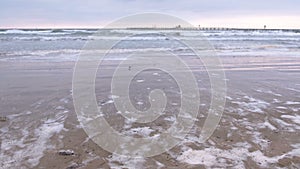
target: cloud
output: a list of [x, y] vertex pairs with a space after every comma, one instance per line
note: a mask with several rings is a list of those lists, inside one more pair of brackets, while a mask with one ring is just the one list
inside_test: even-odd
[[[263, 0], [251, 0], [253, 1], [245, 0], [181, 0], [177, 1], [171, 0], [89, 0], [81, 1], [83, 0], [2, 0], [0, 8], [0, 27], [35, 27], [46, 26], [50, 27], [69, 26], [83, 26], [81, 27], [98, 26], [103, 25], [111, 21], [120, 17], [132, 14], [144, 12], [160, 12], [172, 14], [192, 22], [201, 22], [200, 20], [207, 20], [210, 18], [217, 22], [218, 17], [220, 21], [234, 18], [235, 22], [242, 22], [244, 17], [264, 17], [289, 16], [293, 17], [300, 16], [299, 8], [300, 4], [300, 0]], [[242, 20], [237, 20], [239, 18]]]

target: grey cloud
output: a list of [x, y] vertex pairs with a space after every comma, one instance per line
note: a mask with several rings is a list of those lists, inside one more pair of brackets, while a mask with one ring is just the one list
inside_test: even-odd
[[20, 23], [36, 24], [37, 25], [44, 23], [53, 24], [73, 23], [78, 24], [86, 24], [97, 23], [102, 24], [116, 18], [131, 14], [143, 12], [158, 12], [169, 13], [177, 15], [180, 17], [189, 17], [194, 18], [202, 15], [218, 17], [219, 15], [221, 17], [239, 14], [240, 15], [299, 15], [298, 9], [300, 5], [300, 1], [296, 0], [263, 0], [251, 0], [253, 1], [245, 0], [181, 0], [179, 1], [169, 0], [97, 0], [16, 0], [2, 0], [0, 8], [0, 26], [18, 25]]

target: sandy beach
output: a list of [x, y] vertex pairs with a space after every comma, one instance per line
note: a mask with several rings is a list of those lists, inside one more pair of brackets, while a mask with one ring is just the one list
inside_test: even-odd
[[[0, 157], [1, 161], [0, 168], [55, 168], [59, 169], [66, 168], [70, 169], [79, 168], [229, 168], [300, 168], [300, 114], [300, 60], [296, 57], [249, 57], [237, 58], [228, 56], [222, 58], [226, 75], [227, 88], [227, 96], [225, 109], [221, 121], [212, 136], [204, 143], [199, 143], [197, 137], [205, 120], [210, 99], [209, 85], [204, 81], [208, 79], [200, 71], [195, 73], [200, 86], [201, 100], [201, 108], [195, 124], [183, 142], [169, 151], [157, 156], [137, 159], [119, 156], [105, 151], [88, 138], [77, 119], [72, 100], [72, 78], [75, 62], [14, 62], [4, 61], [0, 62], [1, 116], [6, 118], [0, 121], [0, 140], [1, 146]], [[155, 72], [150, 71], [140, 76], [148, 81], [143, 85], [143, 80], [133, 84], [133, 102], [142, 109], [148, 106], [146, 101], [144, 105], [137, 102], [145, 96], [138, 90], [144, 90], [146, 84], [151, 87], [168, 86], [164, 89], [170, 98], [169, 102], [172, 106], [168, 107], [165, 115], [147, 126], [135, 124], [129, 124], [115, 112], [109, 89], [110, 80], [109, 73], [104, 72], [97, 75], [96, 86], [96, 93], [98, 104], [102, 105], [107, 115], [107, 121], [117, 130], [136, 137], [146, 137], [150, 136], [171, 124], [174, 113], [178, 112], [178, 95], [169, 80], [168, 76]], [[125, 130], [124, 125], [130, 125]], [[70, 153], [63, 154], [66, 150]], [[97, 83], [99, 79], [102, 83]]]
[[300, 169], [300, 0], [254, 0], [250, 1], [242, 0], [175, 0], [148, 1], [144, 0], [2, 0], [0, 7], [0, 169]]

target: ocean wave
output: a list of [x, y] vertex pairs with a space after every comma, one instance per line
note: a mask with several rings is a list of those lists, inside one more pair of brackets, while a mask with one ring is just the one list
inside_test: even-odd
[[[228, 30], [221, 31], [217, 30], [208, 31], [198, 30], [189, 31], [185, 30], [118, 30], [100, 29], [102, 30], [90, 29], [32, 29], [28, 30], [16, 29], [2, 30], [0, 32], [0, 60], [6, 59], [11, 60], [53, 60], [57, 61], [70, 60], [75, 61], [86, 41], [107, 41], [111, 40], [116, 41], [122, 41], [115, 46], [109, 53], [116, 54], [130, 54], [136, 52], [163, 51], [172, 52], [182, 55], [192, 55], [193, 53], [181, 43], [176, 40], [185, 40], [193, 42], [199, 42], [205, 39], [216, 49], [216, 53], [222, 56], [275, 56], [282, 55], [299, 57], [300, 47], [300, 33], [280, 31], [256, 31]], [[200, 44], [194, 47], [202, 51]], [[171, 38], [174, 37], [176, 41]]]
[[63, 35], [80, 34], [84, 35], [87, 34], [91, 34], [96, 33], [96, 30], [86, 29], [2, 29], [0, 32], [0, 34], [5, 35], [42, 35]]
[[9, 30], [4, 30], [0, 31], [0, 34], [47, 34], [51, 33], [51, 30], [33, 30], [29, 29], [31, 30], [14, 29], [7, 29]]
[[212, 30], [206, 30], [208, 31], [200, 30], [189, 30], [191, 31], [183, 30], [138, 30], [116, 29], [98, 29], [100, 30], [94, 29], [2, 29], [0, 31], [0, 35], [26, 36], [30, 35], [47, 36], [80, 36], [84, 37], [91, 36], [100, 38], [104, 39], [105, 38], [109, 38], [129, 36], [140, 37], [151, 37], [152, 35], [156, 35], [152, 37], [165, 36], [185, 38], [203, 38], [201, 37], [216, 38], [231, 38], [231, 39], [238, 38], [244, 39], [251, 38], [276, 38], [280, 39], [289, 38], [296, 38], [300, 39], [300, 33], [293, 31], [269, 31], [257, 30], [253, 31], [237, 30], [218, 30], [220, 31]]
[[[90, 40], [115, 40], [134, 41], [149, 41], [166, 40], [170, 40], [166, 37], [128, 37], [108, 36], [79, 36], [83, 34], [81, 33], [75, 33], [71, 36], [20, 36], [4, 37], [0, 37], [0, 41], [55, 41], [74, 40], [81, 40], [85, 41]], [[86, 35], [89, 35], [89, 33], [86, 33]]]

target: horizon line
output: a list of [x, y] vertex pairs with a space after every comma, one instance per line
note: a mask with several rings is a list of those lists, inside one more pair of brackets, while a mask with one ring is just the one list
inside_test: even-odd
[[46, 29], [161, 29], [186, 30], [192, 30], [190, 29], [197, 30], [239, 30], [300, 30], [300, 28], [266, 28], [242, 27], [180, 27], [176, 26], [174, 27], [117, 27], [113, 28], [95, 27], [0, 27], [0, 30], [10, 29], [23, 30], [32, 30], [37, 29], [35, 30], [41, 29], [39, 30]]

